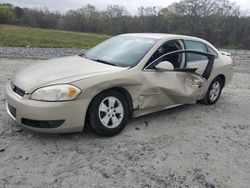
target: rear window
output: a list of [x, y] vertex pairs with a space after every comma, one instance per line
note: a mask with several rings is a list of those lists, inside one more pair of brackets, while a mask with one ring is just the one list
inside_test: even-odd
[[207, 45], [208, 52], [216, 56], [214, 57], [217, 58], [218, 58], [218, 56], [217, 52], [213, 50], [210, 46]]
[[[196, 41], [185, 41], [185, 45], [187, 50], [192, 50], [201, 52], [205, 52], [207, 53], [208, 51], [206, 45], [200, 42]], [[187, 56], [187, 62], [192, 62], [197, 61], [208, 60], [208, 58], [206, 56], [197, 54], [188, 53]]]

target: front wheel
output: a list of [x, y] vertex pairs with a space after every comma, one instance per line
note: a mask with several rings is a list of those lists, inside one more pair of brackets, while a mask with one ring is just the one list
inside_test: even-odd
[[218, 100], [221, 94], [223, 86], [223, 83], [221, 78], [218, 77], [214, 79], [211, 83], [205, 96], [200, 102], [203, 104], [207, 105], [211, 105], [215, 104]]
[[106, 136], [113, 136], [119, 133], [125, 126], [127, 122], [129, 114], [128, 109], [128, 104], [124, 96], [119, 92], [115, 90], [109, 90], [104, 92], [103, 92], [96, 96], [91, 103], [88, 113], [90, 126], [95, 133], [99, 135]]

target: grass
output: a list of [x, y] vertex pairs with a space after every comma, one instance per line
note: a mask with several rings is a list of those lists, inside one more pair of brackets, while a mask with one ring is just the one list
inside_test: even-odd
[[109, 36], [105, 35], [94, 34], [88, 33], [82, 33], [65, 31], [57, 30], [42, 29], [27, 27], [16, 26], [6, 25], [0, 25], [0, 46], [9, 47], [30, 47], [53, 48], [77, 48], [88, 49], [105, 40], [109, 38]]

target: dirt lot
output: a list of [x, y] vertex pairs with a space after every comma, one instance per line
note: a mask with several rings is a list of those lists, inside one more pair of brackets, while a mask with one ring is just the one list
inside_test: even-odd
[[5, 109], [4, 88], [7, 81], [17, 68], [26, 66], [31, 63], [36, 63], [36, 60], [6, 59], [0, 59], [0, 187], [111, 187], [148, 187], [199, 187], [212, 188], [216, 187], [247, 188], [250, 184], [250, 73], [250, 63], [246, 57], [243, 68], [238, 64], [236, 68], [237, 72], [234, 77], [232, 84], [224, 90], [221, 98], [215, 106], [187, 105], [131, 120], [123, 132], [117, 136], [110, 138], [97, 137], [90, 131], [74, 134], [42, 134], [29, 131], [19, 126], [8, 117]]

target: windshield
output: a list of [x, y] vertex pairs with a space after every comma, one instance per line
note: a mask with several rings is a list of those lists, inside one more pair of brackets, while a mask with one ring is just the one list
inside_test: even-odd
[[116, 36], [101, 43], [84, 54], [85, 57], [99, 62], [113, 65], [123, 67], [131, 67], [137, 65], [139, 62], [154, 45], [157, 41], [156, 39], [146, 38], [137, 37], [121, 36]]

